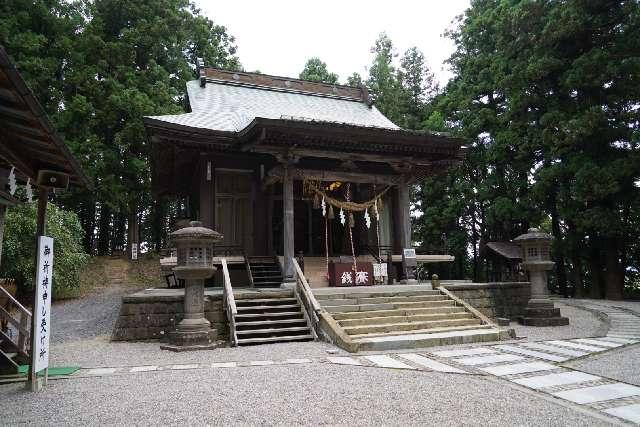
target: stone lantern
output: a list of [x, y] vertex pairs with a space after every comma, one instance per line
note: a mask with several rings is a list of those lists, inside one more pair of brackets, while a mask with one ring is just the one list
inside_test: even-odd
[[528, 272], [531, 285], [531, 297], [525, 311], [525, 315], [519, 319], [521, 324], [533, 326], [560, 326], [569, 324], [569, 319], [560, 315], [560, 309], [554, 307], [554, 303], [550, 299], [547, 285], [548, 279], [547, 274], [555, 265], [550, 256], [550, 250], [553, 239], [551, 235], [536, 228], [530, 228], [527, 233], [517, 237], [513, 240], [522, 247], [523, 257], [522, 268]]
[[164, 345], [160, 348], [176, 351], [207, 349], [216, 348], [217, 330], [210, 328], [210, 323], [204, 316], [204, 281], [214, 275], [216, 268], [213, 264], [213, 243], [221, 240], [223, 236], [210, 228], [204, 227], [200, 221], [191, 221], [188, 226], [174, 231], [170, 236], [177, 253], [177, 266], [172, 269], [177, 279], [184, 280], [185, 285], [184, 308], [184, 318], [177, 326], [176, 330], [169, 333], [169, 345]]

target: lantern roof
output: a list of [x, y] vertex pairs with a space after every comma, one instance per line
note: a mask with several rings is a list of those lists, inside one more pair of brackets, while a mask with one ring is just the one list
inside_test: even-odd
[[515, 242], [519, 242], [534, 241], [539, 240], [548, 241], [553, 240], [553, 236], [551, 234], [544, 232], [537, 228], [529, 228], [527, 233], [518, 236], [512, 240]]
[[199, 221], [191, 221], [188, 227], [181, 228], [169, 234], [173, 241], [188, 240], [210, 240], [215, 241], [222, 240], [223, 235], [207, 227], [203, 226], [203, 223]]

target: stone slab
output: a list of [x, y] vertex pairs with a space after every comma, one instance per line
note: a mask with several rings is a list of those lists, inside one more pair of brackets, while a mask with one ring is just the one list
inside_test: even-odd
[[522, 360], [525, 358], [520, 356], [509, 354], [497, 354], [495, 355], [481, 356], [477, 356], [462, 358], [454, 359], [455, 362], [465, 365], [471, 366], [489, 364], [495, 363], [517, 361]]
[[560, 354], [574, 357], [578, 357], [583, 356], [590, 353], [569, 349], [567, 348], [540, 343], [522, 343], [521, 345], [524, 347]]
[[534, 389], [540, 389], [548, 387], [572, 384], [590, 381], [596, 381], [601, 379], [600, 377], [593, 375], [577, 371], [572, 371], [570, 372], [566, 372], [551, 374], [537, 376], [525, 378], [514, 379], [512, 382]]
[[237, 363], [235, 362], [215, 362], [211, 364], [212, 369], [213, 368], [228, 368], [237, 367]]
[[498, 352], [488, 348], [481, 347], [477, 348], [474, 348], [455, 350], [438, 351], [431, 353], [440, 357], [449, 357], [470, 356], [484, 354], [495, 354]]
[[494, 347], [501, 350], [508, 351], [528, 356], [550, 361], [557, 362], [562, 362], [568, 360], [568, 357], [545, 353], [537, 351], [527, 349], [516, 346], [510, 345], [499, 345]]
[[367, 356], [364, 356], [364, 358], [373, 363], [378, 367], [398, 369], [409, 369], [413, 370], [417, 368], [415, 368], [402, 362], [391, 357], [386, 355], [371, 355]]
[[640, 387], [622, 383], [615, 383], [613, 384], [609, 384], [569, 390], [553, 393], [553, 395], [578, 404], [585, 404], [627, 397], [640, 395]]
[[286, 364], [303, 364], [310, 363], [314, 362], [310, 359], [303, 358], [301, 359], [287, 359], [283, 362]]
[[141, 372], [145, 372], [154, 371], [158, 370], [158, 366], [138, 366], [130, 369], [131, 374], [132, 373]]
[[601, 338], [601, 340], [604, 340], [608, 342], [615, 342], [623, 344], [630, 344], [636, 342], [636, 340], [625, 338], [621, 338], [608, 335], [605, 337]]
[[557, 340], [547, 341], [546, 343], [559, 346], [574, 348], [580, 350], [585, 350], [589, 352], [600, 352], [606, 350], [605, 346], [600, 346], [600, 347], [589, 345], [576, 343], [567, 341]]
[[524, 362], [526, 363], [509, 364], [486, 367], [478, 369], [491, 374], [498, 376], [511, 375], [516, 374], [533, 372], [556, 369], [556, 366], [545, 362]]
[[575, 339], [574, 342], [582, 343], [590, 345], [602, 346], [610, 348], [613, 348], [618, 347], [624, 345], [620, 343], [618, 343], [608, 342], [600, 340], [592, 339]]
[[604, 412], [617, 417], [624, 419], [633, 423], [640, 424], [640, 404], [633, 404], [629, 405], [611, 408], [602, 411]]
[[199, 368], [199, 365], [197, 364], [181, 364], [179, 365], [172, 365], [170, 369], [175, 370], [184, 370], [195, 369]]
[[114, 373], [119, 369], [117, 368], [93, 368], [95, 369], [90, 369], [86, 371], [87, 376], [88, 375], [93, 375], [97, 376], [104, 375], [109, 375]]
[[362, 362], [354, 358], [343, 356], [341, 357], [328, 357], [329, 362], [336, 364], [344, 365], [363, 366]]
[[274, 361], [268, 360], [262, 360], [260, 361], [252, 361], [248, 364], [251, 366], [265, 366], [274, 365], [275, 363]]
[[404, 353], [402, 354], [397, 354], [397, 356], [404, 359], [414, 363], [425, 368], [435, 371], [439, 372], [456, 373], [466, 373], [465, 371], [434, 360], [426, 357], [419, 354], [411, 353]]

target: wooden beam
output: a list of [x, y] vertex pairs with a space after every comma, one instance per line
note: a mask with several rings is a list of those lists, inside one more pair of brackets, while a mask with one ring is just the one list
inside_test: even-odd
[[0, 157], [3, 157], [8, 162], [13, 165], [17, 169], [28, 177], [35, 179], [36, 175], [35, 169], [30, 165], [23, 161], [15, 154], [15, 150], [4, 133], [0, 133]]
[[[292, 154], [299, 157], [308, 157], [327, 158], [354, 161], [363, 161], [383, 163], [409, 163], [422, 166], [431, 166], [432, 160], [421, 159], [410, 156], [386, 155], [382, 155], [370, 153], [342, 152], [336, 151], [295, 148], [287, 150]], [[260, 146], [253, 148], [252, 152], [275, 155], [282, 154], [286, 150], [269, 147]]]
[[[337, 181], [357, 183], [381, 184], [394, 185], [404, 182], [404, 177], [397, 175], [365, 174], [365, 173], [351, 172], [295, 168], [290, 167], [289, 173], [293, 179], [313, 179], [323, 181]], [[268, 176], [280, 178], [284, 177], [284, 170], [282, 166], [276, 166], [268, 172]]]
[[13, 107], [6, 105], [0, 104], [0, 114], [1, 114], [27, 121], [33, 120], [34, 116], [32, 112], [26, 109], [22, 108]]
[[31, 136], [42, 137], [46, 136], [46, 133], [40, 129], [32, 126], [27, 126], [12, 122], [7, 121], [3, 124], [8, 133], [9, 132], [14, 133], [18, 135], [27, 135]]

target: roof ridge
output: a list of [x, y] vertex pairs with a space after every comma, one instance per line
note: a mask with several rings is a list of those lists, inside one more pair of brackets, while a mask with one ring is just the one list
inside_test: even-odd
[[349, 99], [371, 104], [368, 92], [365, 87], [356, 87], [345, 85], [311, 81], [287, 77], [241, 71], [234, 71], [218, 69], [211, 67], [204, 67], [201, 71], [201, 79], [204, 77], [206, 81], [212, 81], [218, 83], [250, 87], [284, 91], [288, 92], [332, 97], [340, 99]]

